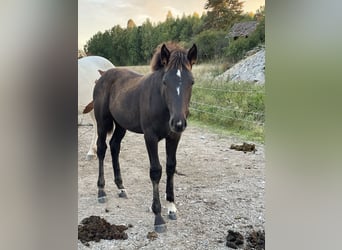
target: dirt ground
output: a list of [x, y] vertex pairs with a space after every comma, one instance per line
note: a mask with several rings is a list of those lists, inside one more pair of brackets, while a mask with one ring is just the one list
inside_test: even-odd
[[113, 181], [113, 171], [111, 163], [110, 152], [108, 148], [105, 160], [105, 174], [107, 198], [107, 203], [101, 204], [97, 202], [97, 188], [98, 164], [97, 160], [86, 161], [86, 156], [92, 136], [92, 127], [83, 125], [78, 128], [79, 149], [78, 154], [78, 224], [86, 217], [94, 215], [103, 218], [112, 224], [130, 225], [126, 232], [129, 238], [125, 240], [102, 240], [98, 242], [89, 242], [89, 247], [78, 241], [78, 249], [227, 249], [226, 238], [229, 230], [237, 231], [245, 236], [250, 230], [264, 230], [265, 226], [265, 168], [264, 145], [256, 144], [256, 153], [231, 150], [230, 144], [241, 144], [245, 141], [240, 138], [216, 134], [206, 129], [195, 126], [191, 124], [182, 135], [177, 154], [177, 173], [174, 178], [175, 192], [175, 201], [178, 211], [176, 221], [167, 219], [165, 196], [166, 175], [165, 170], [165, 141], [159, 142], [159, 157], [164, 170], [160, 184], [160, 194], [162, 205], [162, 214], [167, 223], [167, 232], [150, 237], [153, 232], [154, 214], [148, 211], [152, 201], [152, 187], [149, 177], [149, 163], [147, 153], [142, 135], [128, 132], [122, 142], [120, 158], [121, 170], [124, 185], [128, 195], [128, 199], [118, 198], [118, 191]]

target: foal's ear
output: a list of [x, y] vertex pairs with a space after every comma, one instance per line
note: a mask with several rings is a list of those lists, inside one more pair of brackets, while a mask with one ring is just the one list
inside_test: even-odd
[[161, 62], [163, 65], [167, 65], [169, 61], [170, 53], [165, 44], [163, 44], [161, 48], [161, 51], [160, 56]]
[[98, 71], [101, 76], [106, 72], [99, 69]]
[[194, 43], [193, 46], [189, 49], [187, 57], [191, 65], [195, 64], [197, 60], [197, 47]]

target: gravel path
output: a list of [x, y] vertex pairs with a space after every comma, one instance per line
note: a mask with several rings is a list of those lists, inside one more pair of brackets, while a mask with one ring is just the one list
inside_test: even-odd
[[[167, 220], [167, 229], [167, 233], [159, 234], [155, 240], [147, 238], [148, 233], [153, 231], [154, 214], [148, 211], [152, 201], [152, 187], [149, 177], [149, 167], [148, 158], [142, 135], [127, 132], [122, 144], [120, 158], [122, 178], [128, 194], [128, 199], [118, 198], [117, 189], [113, 181], [113, 174], [109, 148], [107, 152], [105, 162], [105, 177], [108, 202], [100, 205], [97, 201], [97, 185], [98, 165], [97, 160], [86, 161], [86, 155], [92, 134], [92, 126], [79, 126], [78, 131], [79, 145], [78, 158], [78, 222], [87, 217], [94, 215], [102, 217], [112, 224], [133, 225], [127, 230], [128, 240], [102, 240], [98, 242], [90, 242], [89, 248], [78, 241], [78, 249], [226, 249], [226, 237], [229, 229], [240, 232], [244, 234], [252, 229], [263, 230], [265, 225], [265, 209], [264, 205], [265, 185], [265, 169], [264, 146], [256, 143], [256, 153], [246, 153], [229, 149], [231, 144], [242, 144], [243, 140], [238, 138], [219, 135], [202, 128], [195, 127], [190, 125], [182, 135], [177, 155], [177, 169], [179, 173], [175, 175], [175, 201], [178, 211], [178, 221]], [[160, 141], [159, 146], [159, 154], [161, 163], [163, 167], [163, 174], [160, 184], [160, 192], [162, 204], [162, 215], [167, 219], [164, 196], [166, 183], [165, 164], [165, 141]]]

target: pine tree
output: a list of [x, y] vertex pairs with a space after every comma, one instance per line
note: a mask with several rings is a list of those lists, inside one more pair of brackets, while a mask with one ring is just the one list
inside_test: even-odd
[[131, 19], [129, 19], [127, 23], [127, 28], [130, 29], [128, 28], [132, 28], [136, 27], [136, 26], [135, 22]]
[[174, 19], [171, 11], [169, 10], [166, 16], [166, 20], [173, 20]]
[[243, 11], [243, 3], [238, 0], [208, 0], [204, 8], [208, 10], [205, 25], [208, 28], [212, 28], [218, 30], [226, 30], [236, 21], [240, 18]]

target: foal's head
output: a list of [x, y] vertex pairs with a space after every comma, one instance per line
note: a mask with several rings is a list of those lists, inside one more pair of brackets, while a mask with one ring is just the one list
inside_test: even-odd
[[192, 88], [194, 81], [191, 69], [197, 58], [197, 48], [195, 44], [187, 51], [178, 47], [171, 46], [170, 51], [164, 43], [160, 50], [159, 59], [159, 66], [163, 66], [164, 73], [162, 81], [162, 92], [166, 102], [170, 115], [169, 124], [171, 131], [178, 133], [183, 132], [187, 125], [186, 119], [189, 112], [189, 104], [191, 96]]

